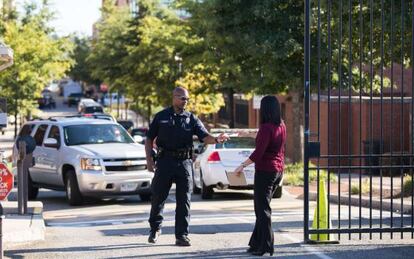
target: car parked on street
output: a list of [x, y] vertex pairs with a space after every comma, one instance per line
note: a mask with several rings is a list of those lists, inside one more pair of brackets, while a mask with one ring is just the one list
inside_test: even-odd
[[125, 100], [125, 96], [121, 95], [119, 95], [119, 100], [118, 98], [118, 94], [116, 93], [107, 93], [102, 96], [102, 100], [101, 101], [103, 106], [107, 107], [107, 106], [119, 104], [125, 104], [126, 98]]
[[78, 112], [81, 113], [88, 113], [99, 112], [103, 112], [103, 109], [101, 105], [97, 102], [92, 99], [88, 98], [83, 98], [79, 101], [78, 106]]
[[[206, 145], [201, 143], [194, 146], [195, 160], [193, 164], [193, 193], [200, 194], [203, 199], [212, 199], [214, 192], [214, 188], [221, 189], [233, 189], [244, 190], [253, 189], [254, 179], [254, 164], [247, 166], [244, 170], [244, 175], [246, 180], [246, 184], [241, 186], [233, 186], [229, 183], [226, 172], [232, 172], [244, 161], [251, 155], [255, 148], [255, 138], [251, 137], [239, 137], [238, 132], [247, 130], [243, 129], [212, 129], [211, 132], [216, 135], [223, 132], [229, 134], [230, 140], [222, 144], [212, 144]], [[282, 195], [282, 188], [283, 178], [279, 185], [272, 196], [279, 199]], [[257, 129], [250, 129], [249, 132], [257, 132]]]
[[68, 97], [67, 101], [68, 107], [74, 106], [78, 105], [79, 102], [83, 96], [83, 93], [71, 93]]
[[[90, 119], [82, 117], [69, 117], [65, 118], [53, 118], [46, 120], [28, 121], [22, 128], [19, 135], [30, 135], [34, 137], [36, 144], [33, 154], [35, 165], [29, 169], [29, 176], [28, 187], [29, 199], [36, 199], [40, 188], [45, 188], [66, 191], [66, 197], [71, 205], [82, 205], [85, 196], [105, 197], [115, 195], [130, 195], [139, 194], [141, 199], [145, 201], [150, 200], [150, 186], [154, 174], [147, 170], [144, 146], [135, 142], [122, 126], [115, 122], [103, 119]], [[13, 161], [16, 165], [17, 157], [16, 142], [13, 151]]]

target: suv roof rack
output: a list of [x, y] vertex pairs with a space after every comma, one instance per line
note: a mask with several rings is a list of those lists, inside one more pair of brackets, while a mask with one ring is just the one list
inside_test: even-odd
[[64, 115], [52, 116], [47, 119], [47, 120], [56, 121], [61, 118], [61, 119], [70, 118], [84, 118], [84, 116], [75, 114], [73, 115]]

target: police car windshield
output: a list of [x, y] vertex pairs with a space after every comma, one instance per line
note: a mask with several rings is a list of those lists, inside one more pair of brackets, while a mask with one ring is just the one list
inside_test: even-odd
[[66, 145], [70, 146], [75, 145], [94, 144], [117, 143], [134, 143], [134, 141], [122, 127], [118, 125], [112, 124], [85, 124], [81, 125], [72, 125], [64, 127], [64, 137]]
[[222, 144], [216, 144], [215, 147], [217, 149], [244, 149], [242, 148], [254, 149], [255, 147], [255, 138], [247, 137], [231, 137], [228, 141]]

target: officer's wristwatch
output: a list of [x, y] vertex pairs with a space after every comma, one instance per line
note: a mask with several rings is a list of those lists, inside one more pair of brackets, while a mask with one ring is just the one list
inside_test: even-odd
[[218, 137], [216, 137], [214, 138], [216, 143], [219, 144], [220, 143], [218, 139]]

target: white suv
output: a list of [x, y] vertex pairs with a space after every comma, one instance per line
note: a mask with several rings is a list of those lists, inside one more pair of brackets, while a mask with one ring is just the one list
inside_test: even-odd
[[[33, 154], [35, 165], [29, 169], [29, 199], [36, 199], [39, 187], [58, 190], [66, 190], [67, 198], [71, 205], [82, 205], [84, 196], [93, 196], [104, 197], [112, 195], [122, 195], [139, 194], [141, 199], [147, 202], [150, 198], [150, 188], [153, 174], [147, 170], [144, 146], [136, 143], [126, 131], [118, 123], [106, 120], [82, 118], [62, 118], [56, 119], [30, 121], [24, 125], [20, 131], [19, 136], [30, 135], [34, 137], [36, 144]], [[16, 164], [17, 150], [15, 143], [13, 159]]]

